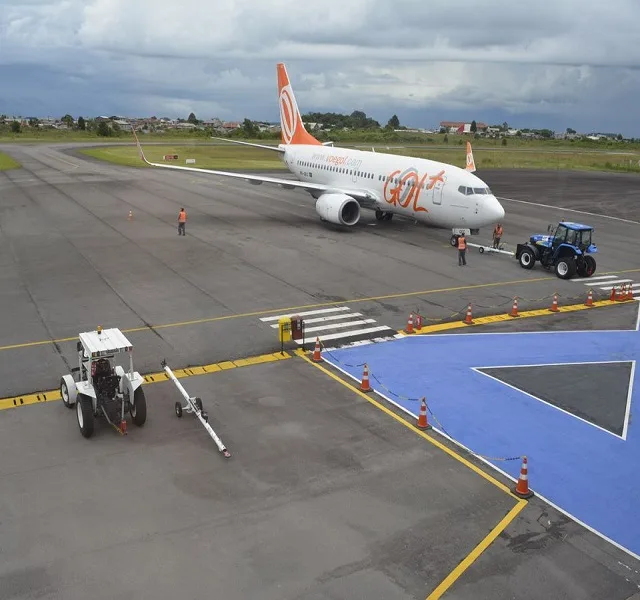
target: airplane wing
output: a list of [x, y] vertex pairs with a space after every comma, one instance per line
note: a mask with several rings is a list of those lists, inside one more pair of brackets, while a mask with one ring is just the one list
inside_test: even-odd
[[318, 183], [306, 182], [294, 179], [290, 179], [223, 171], [157, 163], [153, 163], [146, 159], [138, 138], [133, 127], [131, 128], [136, 142], [141, 159], [148, 165], [156, 167], [222, 176], [245, 181], [255, 185], [266, 183], [280, 186], [286, 189], [301, 189], [311, 192], [324, 192], [343, 193], [352, 197], [364, 206], [373, 206], [377, 199], [374, 194], [364, 189], [341, 188]]

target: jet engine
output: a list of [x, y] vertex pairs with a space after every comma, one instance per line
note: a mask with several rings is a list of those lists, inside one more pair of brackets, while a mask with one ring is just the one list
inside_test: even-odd
[[319, 216], [323, 220], [336, 224], [351, 226], [355, 225], [359, 221], [360, 213], [360, 206], [358, 202], [348, 195], [340, 193], [324, 193], [318, 199], [316, 203], [316, 211]]

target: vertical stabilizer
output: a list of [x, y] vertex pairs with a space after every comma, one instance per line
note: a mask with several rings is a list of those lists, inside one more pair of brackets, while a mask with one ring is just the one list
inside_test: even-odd
[[306, 131], [298, 107], [288, 76], [284, 63], [277, 63], [278, 92], [281, 128], [281, 139], [283, 144], [323, 145], [319, 141]]
[[471, 145], [469, 141], [467, 141], [466, 146], [466, 165], [465, 169], [471, 172], [475, 172], [476, 168]]

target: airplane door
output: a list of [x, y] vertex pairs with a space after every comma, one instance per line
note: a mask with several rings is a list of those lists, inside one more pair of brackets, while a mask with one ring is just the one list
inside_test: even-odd
[[444, 184], [441, 182], [437, 182], [435, 186], [431, 190], [432, 197], [432, 201], [434, 205], [442, 205], [442, 199]]

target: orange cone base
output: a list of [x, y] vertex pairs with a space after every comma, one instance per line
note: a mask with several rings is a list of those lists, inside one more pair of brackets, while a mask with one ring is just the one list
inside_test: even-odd
[[512, 489], [512, 493], [518, 497], [522, 499], [528, 499], [534, 496], [534, 492], [529, 489], [528, 488], [526, 492], [519, 491], [518, 489], [518, 485], [517, 485], [513, 488]]
[[418, 422], [415, 426], [420, 430], [424, 431], [427, 430], [431, 430], [432, 428], [431, 424], [428, 423], [425, 425]]

